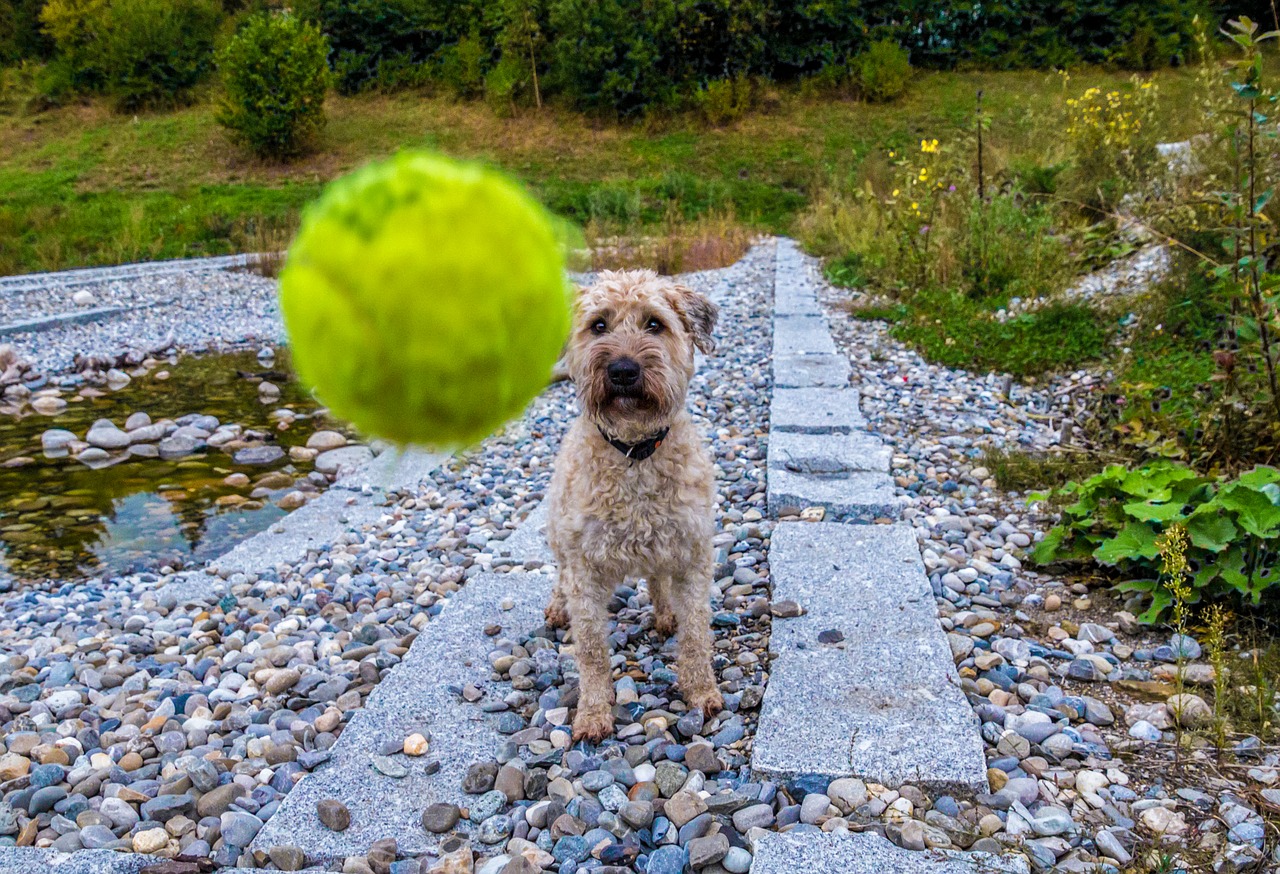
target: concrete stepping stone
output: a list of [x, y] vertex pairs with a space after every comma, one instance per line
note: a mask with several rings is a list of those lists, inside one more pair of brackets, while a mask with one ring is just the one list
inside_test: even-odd
[[865, 421], [858, 407], [859, 392], [852, 388], [838, 388], [813, 387], [809, 388], [775, 388], [770, 409], [770, 431], [786, 431], [813, 434], [848, 434], [865, 428]]
[[841, 834], [827, 833], [770, 833], [761, 836], [756, 842], [751, 874], [891, 874], [1025, 874], [1030, 869], [1025, 858], [984, 853], [946, 850], [910, 851], [897, 846], [875, 832]]
[[[0, 872], [7, 874], [136, 874], [145, 868], [158, 865], [167, 860], [156, 856], [132, 853], [122, 853], [105, 849], [79, 850], [72, 853], [62, 853], [51, 849], [35, 848], [0, 847]], [[217, 874], [261, 874], [260, 869], [220, 868]]]
[[850, 525], [790, 522], [776, 526], [769, 549], [775, 602], [794, 601], [806, 612], [799, 617], [774, 619], [770, 643], [773, 660], [753, 749], [752, 770], [758, 778], [774, 779], [820, 792], [832, 778], [852, 776], [894, 787], [910, 782], [930, 791], [967, 794], [989, 791], [978, 722], [960, 689], [912, 529], [903, 525]]
[[787, 317], [774, 318], [773, 354], [778, 355], [815, 354], [835, 355], [837, 351], [825, 317], [820, 315], [796, 315]]
[[[425, 627], [400, 664], [383, 679], [340, 736], [331, 759], [296, 785], [255, 839], [250, 849], [265, 851], [274, 846], [291, 845], [304, 849], [308, 864], [322, 864], [351, 855], [362, 855], [375, 840], [395, 837], [402, 854], [419, 854], [437, 846], [442, 837], [425, 831], [420, 821], [423, 810], [432, 803], [450, 803], [467, 808], [476, 798], [463, 793], [461, 783], [471, 763], [490, 760], [505, 736], [496, 731], [497, 718], [462, 700], [453, 690], [470, 682], [490, 696], [502, 696], [500, 685], [491, 681], [487, 656], [498, 638], [485, 635], [486, 625], [501, 624], [503, 636], [514, 636], [543, 624], [542, 612], [554, 581], [550, 574], [480, 574], [468, 582]], [[401, 740], [415, 731], [430, 734], [430, 751], [424, 757], [393, 756], [409, 773], [404, 778], [390, 778], [372, 768], [372, 759], [387, 741]], [[350, 809], [351, 825], [343, 832], [330, 831], [318, 821], [317, 802], [337, 798]], [[457, 830], [467, 834], [470, 824], [463, 818]], [[439, 762], [439, 771], [429, 774], [428, 762]], [[507, 611], [500, 608], [505, 598], [513, 605]]]
[[847, 357], [837, 354], [819, 354], [773, 355], [773, 376], [775, 388], [847, 387], [849, 383], [851, 368]]
[[504, 540], [492, 544], [492, 551], [497, 556], [509, 558], [512, 562], [519, 563], [523, 562], [526, 568], [554, 564], [554, 558], [546, 539], [545, 528], [547, 520], [548, 506], [545, 500], [537, 505], [511, 535]]
[[897, 518], [901, 505], [888, 474], [892, 451], [872, 435], [859, 431], [848, 434], [817, 435], [776, 430], [770, 438], [768, 452], [768, 506], [771, 514], [778, 516], [784, 509], [820, 506], [827, 510], [827, 521], [866, 522], [879, 518]]
[[126, 308], [115, 306], [83, 309], [22, 320], [0, 325], [0, 337], [19, 334], [40, 332], [67, 325], [99, 321], [126, 312]]

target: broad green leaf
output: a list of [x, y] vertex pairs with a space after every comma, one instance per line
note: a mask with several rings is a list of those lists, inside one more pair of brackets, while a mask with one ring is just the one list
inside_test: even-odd
[[1035, 544], [1032, 553], [1034, 560], [1038, 563], [1043, 564], [1051, 562], [1057, 559], [1059, 550], [1068, 534], [1068, 529], [1063, 526], [1057, 526], [1048, 531], [1043, 539]]
[[1237, 535], [1238, 530], [1233, 522], [1214, 505], [1202, 505], [1187, 520], [1186, 527], [1189, 538], [1193, 546], [1213, 552], [1219, 552], [1227, 547]]
[[1145, 624], [1154, 624], [1158, 622], [1161, 616], [1173, 603], [1173, 599], [1170, 593], [1162, 587], [1152, 593], [1152, 603], [1150, 607], [1137, 617], [1138, 621]]
[[1260, 488], [1265, 485], [1280, 483], [1280, 469], [1260, 465], [1239, 476], [1236, 482], [1242, 485], [1252, 488]]
[[1266, 494], [1248, 487], [1233, 483], [1223, 488], [1216, 500], [1220, 505], [1234, 513], [1238, 524], [1247, 532], [1259, 538], [1266, 539], [1276, 536], [1280, 531], [1280, 507], [1276, 506]]
[[1184, 505], [1180, 503], [1155, 503], [1148, 501], [1144, 502], [1132, 502], [1124, 505], [1124, 510], [1132, 517], [1143, 522], [1156, 521], [1165, 523], [1182, 518]]
[[1093, 558], [1105, 564], [1114, 566], [1123, 561], [1141, 558], [1154, 558], [1158, 553], [1156, 542], [1156, 533], [1148, 524], [1139, 522], [1130, 522], [1112, 538], [1106, 541], [1093, 552]]

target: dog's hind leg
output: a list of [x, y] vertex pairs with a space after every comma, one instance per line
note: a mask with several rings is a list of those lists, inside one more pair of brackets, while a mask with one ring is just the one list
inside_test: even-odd
[[570, 618], [576, 659], [580, 676], [578, 710], [573, 722], [573, 738], [600, 741], [613, 733], [613, 690], [609, 653], [607, 600], [591, 590], [576, 590], [574, 595]]
[[671, 592], [672, 582], [669, 577], [654, 575], [647, 578], [648, 591], [654, 610], [654, 627], [658, 634], [665, 639], [676, 634], [678, 626], [677, 620], [671, 604]]
[[712, 654], [711, 613], [708, 581], [709, 575], [698, 574], [674, 580], [671, 589], [672, 600], [679, 626], [677, 657], [679, 682], [685, 702], [692, 708], [700, 708], [708, 717], [723, 708], [723, 699], [718, 689], [711, 663]]

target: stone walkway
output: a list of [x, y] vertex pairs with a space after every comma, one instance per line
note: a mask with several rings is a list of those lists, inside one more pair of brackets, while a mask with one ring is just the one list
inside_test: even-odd
[[[834, 778], [853, 777], [894, 787], [907, 783], [941, 793], [989, 793], [978, 722], [960, 690], [912, 529], [902, 524], [856, 525], [851, 522], [892, 522], [899, 514], [889, 475], [890, 452], [864, 428], [846, 357], [837, 355], [814, 288], [791, 240], [778, 245], [775, 297], [774, 367], [776, 377], [768, 461], [770, 515], [779, 517], [821, 509], [828, 522], [781, 521], [774, 530], [770, 550], [774, 604], [795, 604], [800, 615], [775, 619], [769, 648], [773, 659], [752, 757], [752, 773], [820, 794]], [[942, 853], [916, 856], [875, 835], [789, 835], [769, 832], [758, 841], [752, 872], [961, 871], [989, 865], [991, 870], [1021, 870], [984, 854]]]

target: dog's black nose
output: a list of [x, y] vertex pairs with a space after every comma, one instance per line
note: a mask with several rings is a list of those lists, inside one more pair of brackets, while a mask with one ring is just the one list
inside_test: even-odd
[[610, 362], [607, 368], [607, 376], [612, 384], [621, 388], [629, 388], [633, 386], [639, 381], [641, 374], [641, 366], [633, 360], [628, 358], [621, 358]]

